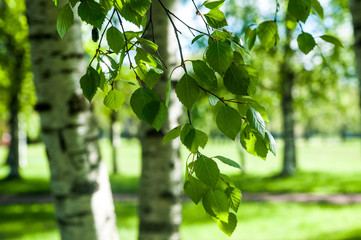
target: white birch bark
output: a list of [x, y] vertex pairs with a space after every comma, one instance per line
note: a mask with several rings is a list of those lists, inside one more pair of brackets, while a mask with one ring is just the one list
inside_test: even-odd
[[[179, 157], [179, 141], [173, 141], [165, 145], [163, 143], [163, 137], [169, 129], [178, 125], [178, 119], [182, 113], [182, 109], [181, 105], [176, 99], [175, 95], [172, 95], [168, 111], [168, 118], [159, 132], [143, 124], [141, 131], [142, 157], [142, 173], [140, 185], [139, 236], [139, 240], [176, 240], [180, 239], [179, 232], [179, 226], [181, 222], [181, 208], [180, 195], [182, 190], [181, 165]], [[170, 26], [167, 16], [158, 1], [153, 1], [152, 12], [155, 40], [159, 47], [159, 52], [167, 68], [159, 83], [154, 88], [163, 100], [165, 99], [165, 93], [167, 78], [170, 72], [175, 66], [177, 59], [174, 57], [177, 52], [177, 48], [173, 45], [176, 41]], [[174, 4], [175, 0], [165, 2], [170, 9]], [[148, 32], [148, 38], [151, 38]]]
[[[40, 113], [43, 140], [46, 146], [51, 174], [51, 190], [54, 198], [56, 217], [62, 239], [67, 240], [83, 239], [90, 240], [96, 239], [107, 240], [118, 239], [113, 201], [106, 167], [101, 161], [98, 145], [98, 129], [90, 106], [82, 95], [79, 85], [79, 80], [86, 70], [85, 55], [82, 47], [80, 22], [77, 18], [62, 41], [59, 37], [56, 30], [56, 20], [58, 12], [51, 0], [26, 0], [29, 29], [29, 37], [31, 48], [31, 58], [38, 101], [36, 108]], [[62, 0], [58, 4], [62, 6]]]

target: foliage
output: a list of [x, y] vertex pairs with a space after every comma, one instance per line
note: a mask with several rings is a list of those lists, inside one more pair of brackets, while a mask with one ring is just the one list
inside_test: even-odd
[[[207, 0], [198, 7], [193, 1], [197, 13], [204, 21], [205, 31], [187, 25], [165, 6], [162, 0], [158, 0], [174, 29], [180, 52], [181, 64], [175, 68], [182, 68], [184, 73], [177, 84], [175, 90], [178, 98], [187, 110], [188, 123], [182, 124], [165, 135], [164, 143], [178, 137], [191, 153], [188, 158], [189, 162], [186, 166], [186, 174], [185, 191], [196, 204], [202, 200], [203, 209], [216, 220], [220, 229], [230, 236], [235, 229], [238, 221], [234, 214], [237, 210], [241, 197], [240, 190], [236, 188], [230, 179], [221, 173], [215, 159], [234, 167], [239, 167], [233, 160], [218, 156], [214, 159], [202, 154], [198, 148], [205, 148], [209, 136], [192, 124], [192, 109], [198, 102], [200, 97], [205, 95], [209, 97], [212, 108], [217, 115], [216, 124], [222, 133], [233, 140], [239, 135], [243, 147], [250, 153], [265, 160], [269, 151], [276, 155], [275, 141], [270, 133], [265, 127], [264, 114], [258, 111], [263, 108], [256, 100], [250, 97], [255, 91], [257, 84], [257, 71], [243, 60], [253, 46], [257, 35], [263, 48], [268, 51], [279, 42], [277, 19], [265, 21], [251, 28], [245, 36], [247, 47], [241, 44], [240, 36], [225, 29], [228, 24], [225, 16], [220, 8], [225, 0]], [[80, 81], [83, 92], [86, 98], [91, 101], [99, 89], [106, 94], [103, 103], [108, 107], [115, 110], [123, 104], [125, 98], [124, 93], [115, 88], [116, 78], [126, 56], [135, 75], [136, 84], [140, 86], [131, 96], [130, 105], [136, 116], [159, 131], [167, 117], [170, 87], [167, 88], [166, 99], [162, 101], [153, 89], [163, 73], [163, 65], [154, 42], [144, 39], [144, 35], [152, 24], [152, 18], [146, 15], [152, 4], [151, 0], [128, 1], [124, 0], [107, 1], [81, 0], [78, 7], [78, 14], [82, 20], [93, 27], [93, 40], [98, 41], [98, 30], [101, 32], [98, 46], [85, 74]], [[199, 34], [192, 42], [203, 36], [208, 38], [207, 46], [204, 51], [204, 58], [193, 61], [184, 59], [177, 26], [174, 20], [186, 25], [191, 32]], [[321, 16], [322, 8], [317, 0], [289, 0], [288, 9], [292, 21], [305, 23], [309, 16], [311, 7]], [[59, 11], [57, 29], [62, 38], [73, 21], [72, 7], [80, 1], [72, 0]], [[302, 31], [298, 39], [300, 50], [306, 54], [315, 47], [313, 36]], [[130, 21], [142, 31], [125, 31], [123, 20]], [[337, 44], [337, 39], [333, 37], [322, 37], [326, 41]], [[105, 49], [101, 44], [106, 34], [109, 49]], [[192, 63], [195, 78], [189, 74], [188, 62]], [[214, 90], [218, 85], [215, 75], [221, 78], [221, 86]], [[223, 97], [218, 94], [219, 89], [225, 93]], [[135, 58], [131, 58], [131, 51], [135, 52]], [[97, 66], [92, 65], [96, 60]]]

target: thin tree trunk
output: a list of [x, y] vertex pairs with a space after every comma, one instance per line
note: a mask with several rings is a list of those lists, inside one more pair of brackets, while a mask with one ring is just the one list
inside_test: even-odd
[[23, 70], [24, 56], [25, 54], [23, 50], [17, 49], [13, 44], [14, 39], [10, 36], [8, 39], [11, 50], [14, 51], [14, 56], [15, 64], [13, 68], [12, 75], [10, 91], [10, 99], [9, 104], [10, 114], [9, 123], [11, 140], [8, 154], [6, 162], [10, 169], [8, 175], [5, 179], [19, 179], [20, 177], [19, 169], [20, 163], [21, 149], [20, 144], [22, 143], [19, 138], [20, 131], [19, 126], [19, 111], [20, 109], [19, 96], [23, 79]]
[[117, 116], [116, 112], [112, 112], [110, 118], [111, 118], [110, 133], [111, 146], [112, 152], [112, 156], [113, 174], [117, 174], [119, 172], [118, 159], [117, 157], [118, 153], [118, 148], [119, 148], [121, 143], [120, 132], [120, 127], [118, 123], [117, 122]]
[[281, 65], [280, 73], [281, 81], [281, 94], [282, 98], [281, 100], [283, 119], [283, 129], [284, 147], [283, 166], [282, 170], [281, 175], [285, 176], [294, 175], [296, 172], [296, 150], [295, 145], [294, 122], [293, 93], [292, 93], [295, 80], [295, 74], [290, 64], [292, 53], [290, 46], [291, 35], [291, 31], [287, 27], [286, 37], [286, 41], [284, 49], [284, 61]]
[[[63, 40], [59, 38], [56, 29], [56, 20], [58, 12], [51, 0], [26, 0], [29, 36], [32, 54], [31, 58], [38, 101], [36, 108], [39, 112], [41, 117], [42, 137], [45, 144], [48, 157], [51, 175], [51, 190], [54, 197], [56, 219], [60, 230], [61, 238], [65, 240], [85, 239], [90, 240], [98, 239], [105, 240], [118, 239], [113, 201], [106, 167], [101, 161], [98, 144], [98, 138], [99, 132], [90, 106], [83, 96], [79, 86], [79, 79], [84, 74], [86, 67], [84, 59], [85, 55], [82, 47], [80, 22], [77, 18]], [[59, 1], [59, 6], [63, 5], [65, 1]]]
[[354, 36], [354, 48], [356, 60], [356, 68], [358, 76], [360, 90], [359, 91], [359, 98], [360, 110], [361, 108], [361, 0], [350, 0], [350, 9], [352, 16], [353, 20]]
[[[181, 166], [179, 152], [179, 142], [173, 141], [165, 145], [163, 143], [163, 137], [168, 130], [176, 126], [181, 113], [181, 104], [175, 102], [175, 97], [173, 94], [169, 108], [168, 118], [159, 132], [143, 124], [140, 136], [142, 148], [142, 172], [140, 184], [139, 237], [140, 240], [175, 240], [180, 239], [179, 232], [179, 226], [181, 222], [181, 207], [180, 196], [182, 187], [181, 184]], [[152, 10], [153, 23], [156, 43], [159, 45], [159, 52], [167, 68], [158, 85], [155, 88], [163, 101], [165, 98], [165, 93], [167, 76], [176, 63], [176, 58], [171, 59], [171, 55], [176, 52], [169, 38], [169, 22], [165, 13], [158, 1], [153, 1]], [[171, 8], [175, 1], [167, 1], [167, 7]], [[152, 38], [149, 34], [147, 38]]]

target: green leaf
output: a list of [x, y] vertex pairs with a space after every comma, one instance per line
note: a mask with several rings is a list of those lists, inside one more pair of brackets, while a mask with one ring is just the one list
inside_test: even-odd
[[236, 136], [240, 131], [242, 125], [242, 121], [241, 116], [236, 110], [228, 106], [223, 106], [221, 110], [218, 112], [216, 120], [217, 127], [219, 128], [221, 132], [233, 140], [234, 140]]
[[81, 77], [80, 81], [80, 85], [83, 92], [83, 94], [91, 103], [91, 101], [96, 93], [98, 88], [100, 84], [100, 76], [98, 72], [93, 68], [88, 66], [86, 74]]
[[255, 43], [257, 34], [257, 28], [253, 28], [252, 30], [253, 25], [251, 25], [247, 27], [245, 34], [245, 42], [247, 46], [247, 47], [250, 51], [253, 47]]
[[305, 54], [307, 55], [311, 50], [315, 47], [316, 43], [312, 35], [308, 33], [304, 32], [297, 37], [297, 39], [298, 45], [300, 50]]
[[141, 63], [141, 61], [145, 62], [146, 63], [150, 66], [155, 67], [159, 67], [160, 69], [162, 65], [158, 58], [149, 53], [142, 48], [138, 48], [136, 49], [137, 53], [136, 56], [134, 58], [137, 64]]
[[164, 103], [163, 103], [158, 100], [159, 101], [155, 100], [148, 103], [144, 106], [141, 119], [145, 121], [150, 125], [154, 127], [157, 131], [159, 131], [167, 117], [168, 111], [168, 110]]
[[209, 102], [211, 106], [216, 106], [219, 100], [218, 98], [212, 95], [209, 95]]
[[189, 175], [187, 180], [184, 185], [184, 191], [191, 200], [196, 204], [198, 204], [205, 194], [207, 190], [208, 189], [206, 185], [204, 184], [199, 180], [195, 178], [191, 175]]
[[[128, 2], [124, 4], [120, 12], [121, 16], [128, 21], [134, 24], [139, 27], [140, 27], [142, 23], [143, 17], [132, 8], [131, 7], [128, 3]], [[131, 39], [126, 38], [129, 40]]]
[[274, 154], [275, 157], [276, 155], [276, 153], [277, 149], [275, 140], [269, 131], [266, 131], [266, 136], [267, 146], [270, 151]]
[[241, 144], [245, 150], [249, 153], [253, 155], [261, 158], [265, 160], [268, 152], [268, 148], [267, 147], [264, 139], [258, 132], [254, 131], [252, 131], [248, 124], [244, 124], [241, 131], [240, 140]]
[[103, 102], [105, 106], [106, 106], [113, 110], [117, 111], [122, 104], [124, 103], [125, 99], [125, 95], [123, 94], [119, 91], [115, 89], [114, 89], [110, 91], [109, 91], [105, 98]]
[[337, 38], [333, 36], [329, 35], [324, 35], [320, 36], [320, 38], [327, 42], [328, 42], [335, 45], [335, 46], [342, 47], [343, 47], [343, 46], [340, 40]]
[[217, 88], [217, 79], [214, 72], [204, 61], [198, 60], [193, 60], [192, 63], [193, 69], [196, 76], [197, 82], [203, 87]]
[[81, 19], [85, 22], [94, 26], [100, 29], [101, 29], [103, 23], [106, 16], [106, 14], [104, 8], [98, 3], [93, 0], [82, 0], [78, 8], [78, 14]]
[[180, 125], [175, 128], [174, 128], [167, 133], [163, 138], [163, 144], [165, 144], [170, 141], [180, 136], [181, 131], [182, 127], [182, 125]]
[[255, 100], [251, 98], [248, 96], [238, 96], [237, 98], [238, 102], [240, 102], [243, 104], [238, 104], [238, 109], [241, 115], [246, 115], [249, 108], [249, 107], [253, 107], [255, 110], [259, 112], [264, 120], [264, 121], [268, 121], [268, 117], [267, 114], [266, 109], [262, 106]]
[[133, 93], [130, 100], [130, 104], [133, 111], [139, 119], [142, 119], [143, 114], [143, 110], [145, 106], [149, 103], [153, 101], [159, 101], [159, 98], [154, 91], [151, 90], [146, 88], [139, 88]]
[[204, 148], [206, 145], [208, 141], [208, 135], [203, 132], [194, 128], [191, 124], [186, 124], [182, 129], [180, 136], [181, 141], [188, 149], [190, 151], [193, 153], [197, 153], [198, 152], [198, 148], [200, 147]]
[[151, 3], [151, 0], [132, 0], [127, 2], [129, 3], [129, 4], [132, 9], [137, 13], [142, 16], [147, 12], [150, 7]]
[[178, 98], [183, 105], [189, 110], [191, 110], [193, 105], [197, 100], [200, 92], [196, 80], [191, 77], [190, 75], [186, 74], [185, 73], [177, 84], [175, 90], [176, 93]]
[[289, 0], [288, 7], [288, 12], [294, 17], [298, 20], [299, 20], [305, 23], [310, 13], [311, 5], [311, 0]]
[[319, 1], [317, 0], [311, 0], [311, 6], [313, 11], [318, 14], [318, 15], [322, 20], [324, 17], [324, 12], [322, 7]]
[[250, 84], [250, 77], [247, 71], [244, 67], [244, 65], [238, 64], [236, 65], [231, 65], [227, 70], [223, 78], [223, 82], [226, 89], [230, 92], [237, 95], [248, 95], [248, 88]]
[[58, 5], [58, 1], [57, 0], [53, 0], [54, 5], [57, 7]]
[[216, 185], [220, 175], [220, 172], [218, 167], [215, 161], [203, 155], [200, 155], [196, 161], [194, 163], [194, 170], [199, 180], [200, 180], [205, 184], [213, 189], [214, 189]]
[[230, 45], [220, 40], [215, 40], [213, 43], [213, 41], [207, 49], [205, 55], [206, 53], [206, 60], [211, 67], [216, 71], [221, 74], [223, 74], [228, 68], [231, 64], [233, 60], [233, 51]]
[[233, 52], [234, 58], [233, 63], [237, 65], [244, 65], [244, 60], [242, 54], [236, 51]]
[[[69, 0], [70, 3], [72, 7], [76, 7], [74, 6], [79, 2], [81, 1], [79, 0]], [[56, 0], [56, 1], [57, 1], [58, 0]]]
[[218, 7], [222, 6], [225, 0], [207, 0], [202, 4], [209, 9], [220, 8]]
[[228, 158], [221, 156], [216, 156], [212, 158], [215, 158], [230, 166], [237, 168], [241, 170], [242, 170], [242, 167], [236, 162]]
[[204, 14], [205, 19], [206, 18], [208, 25], [214, 28], [221, 28], [228, 25], [224, 14], [222, 11], [216, 8], [211, 10], [206, 14]]
[[192, 44], [204, 36], [204, 34], [199, 34], [201, 35], [197, 35], [196, 38], [195, 36], [191, 42], [191, 44]]
[[247, 112], [246, 114], [246, 118], [251, 128], [255, 130], [263, 137], [265, 137], [265, 123], [262, 117], [259, 112], [254, 109], [253, 107], [250, 107]]
[[61, 9], [57, 18], [57, 30], [60, 37], [63, 38], [65, 34], [72, 24], [73, 24], [74, 18], [73, 12], [71, 8], [69, 3], [68, 3], [64, 5], [62, 9]]
[[272, 47], [276, 45], [279, 39], [278, 32], [277, 33], [278, 29], [276, 22], [272, 21], [265, 21], [258, 26], [257, 31], [258, 38], [260, 39], [261, 44], [266, 50], [267, 51], [271, 49]]
[[99, 3], [105, 10], [107, 12], [112, 8], [113, 4], [113, 0], [99, 0]]
[[146, 63], [141, 60], [140, 61], [136, 70], [136, 71], [138, 75], [147, 85], [150, 89], [152, 89], [158, 81], [163, 73], [163, 70], [158, 68], [147, 65]]
[[228, 209], [229, 211], [229, 204], [228, 199], [226, 195], [223, 191], [217, 189], [215, 190], [210, 189], [205, 195], [202, 202], [205, 210], [208, 213], [212, 216], [215, 217], [224, 222], [228, 222], [229, 214]]
[[236, 212], [237, 212], [241, 201], [242, 197], [241, 191], [237, 188], [233, 187], [228, 187], [225, 192], [230, 201], [230, 207]]
[[228, 221], [226, 222], [219, 220], [217, 220], [217, 223], [220, 230], [221, 230], [229, 236], [231, 236], [235, 229], [237, 225], [237, 218], [235, 214], [233, 213], [229, 213]]
[[138, 37], [136, 37], [138, 41], [142, 44], [144, 44], [148, 46], [154, 51], [156, 52], [158, 49], [158, 45], [151, 41], [137, 36]]
[[125, 40], [123, 34], [116, 28], [112, 26], [107, 31], [106, 36], [108, 44], [111, 50], [118, 54], [124, 47], [125, 45]]

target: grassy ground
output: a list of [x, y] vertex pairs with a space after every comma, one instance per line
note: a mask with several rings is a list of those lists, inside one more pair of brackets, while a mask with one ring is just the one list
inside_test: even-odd
[[[298, 192], [347, 193], [361, 192], [361, 166], [360, 141], [354, 140], [345, 142], [329, 139], [316, 139], [306, 143], [299, 140], [298, 145], [298, 164], [299, 171], [297, 175], [291, 178], [281, 178], [273, 177], [281, 170], [282, 145], [279, 144], [277, 157], [271, 156], [265, 161], [253, 157], [243, 152], [245, 159], [243, 164], [246, 174], [241, 175], [240, 171], [227, 166], [221, 166], [221, 171], [234, 175], [233, 179], [243, 191], [250, 192], [268, 191], [273, 192]], [[49, 176], [48, 164], [45, 157], [45, 150], [41, 144], [29, 146], [28, 155], [28, 166], [21, 171], [24, 180], [1, 182], [0, 194], [43, 193], [49, 192], [49, 186], [48, 182]], [[118, 162], [121, 174], [111, 176], [112, 187], [114, 192], [126, 192], [131, 193], [137, 191], [140, 171], [140, 149], [139, 142], [135, 140], [123, 140], [118, 157]], [[241, 162], [239, 153], [236, 144], [222, 141], [213, 141], [208, 144], [203, 153], [209, 156], [222, 155]], [[110, 150], [108, 142], [103, 140], [101, 146], [103, 158], [108, 164], [108, 168], [111, 169], [110, 158]], [[6, 149], [0, 147], [0, 179], [6, 176], [7, 168], [3, 164]], [[187, 153], [183, 148], [182, 153], [182, 160], [185, 161]]]
[[[214, 222], [202, 212], [201, 207], [190, 203], [184, 204], [183, 215], [184, 220], [181, 230], [182, 240], [188, 240], [199, 239], [216, 240], [229, 239], [238, 240], [242, 239], [263, 240], [312, 240], [325, 239], [329, 240], [344, 239], [361, 239], [361, 227], [359, 223], [361, 212], [361, 205], [349, 205], [345, 206], [323, 205], [291, 203], [246, 203], [241, 204], [238, 216], [239, 224], [236, 230], [231, 238], [226, 237], [216, 226]], [[53, 207], [49, 204], [39, 205], [34, 204], [30, 205], [20, 205], [0, 206], [0, 210], [2, 217], [0, 219], [0, 239], [17, 239], [21, 240], [30, 239], [36, 240], [41, 239], [54, 240], [59, 238], [53, 216]], [[120, 239], [136, 239], [137, 235], [137, 226], [136, 207], [135, 203], [124, 203], [120, 204], [116, 204], [117, 222], [120, 235]]]
[[[323, 204], [279, 203], [243, 202], [240, 207], [238, 215], [239, 225], [232, 237], [228, 238], [218, 229], [216, 225], [204, 212], [201, 207], [190, 203], [184, 204], [181, 232], [183, 240], [203, 239], [212, 240], [235, 239], [286, 240], [293, 239], [305, 240], [332, 239], [361, 239], [361, 227], [359, 223], [361, 215], [361, 204], [347, 205], [340, 206]], [[306, 143], [302, 141], [298, 142], [298, 153], [299, 173], [291, 178], [279, 178], [274, 176], [279, 172], [281, 167], [282, 145], [278, 148], [279, 153], [277, 157], [271, 157], [265, 161], [257, 159], [247, 155], [244, 165], [246, 174], [241, 173], [227, 166], [223, 166], [221, 171], [232, 174], [233, 181], [244, 191], [253, 192], [287, 192], [350, 193], [361, 192], [361, 164], [360, 145], [359, 141], [348, 141], [343, 143], [336, 140], [328, 140], [317, 139]], [[0, 205], [0, 239], [45, 239], [50, 240], [59, 238], [53, 216], [53, 206], [49, 204]], [[45, 193], [49, 192], [49, 170], [42, 145], [32, 145], [28, 150], [29, 161], [28, 166], [21, 171], [24, 180], [5, 182], [0, 182], [0, 194]], [[123, 140], [119, 157], [120, 175], [111, 175], [112, 188], [114, 192], [122, 192], [133, 193], [137, 191], [139, 182], [140, 164], [139, 144], [136, 140], [129, 141]], [[137, 207], [135, 203], [116, 203], [120, 239], [136, 239], [137, 233]], [[203, 152], [208, 156], [221, 155], [240, 161], [239, 153], [235, 144], [227, 142], [212, 141]], [[110, 150], [107, 141], [102, 141], [101, 146], [103, 156], [110, 168]], [[6, 149], [0, 147], [0, 178], [6, 177], [7, 169], [1, 163], [4, 159]], [[182, 158], [184, 161], [187, 155], [186, 151], [182, 150]]]

